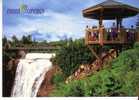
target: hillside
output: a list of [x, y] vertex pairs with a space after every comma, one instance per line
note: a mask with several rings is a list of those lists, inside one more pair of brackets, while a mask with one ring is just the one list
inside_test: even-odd
[[124, 50], [126, 51], [121, 52], [119, 56], [108, 65], [104, 67], [103, 68], [101, 71], [95, 73], [95, 74], [88, 77], [82, 80], [75, 80], [68, 84], [63, 83], [65, 82], [58, 83], [57, 81], [56, 89], [48, 96], [138, 96], [139, 94], [139, 54], [139, 45], [137, 42], [132, 49]]

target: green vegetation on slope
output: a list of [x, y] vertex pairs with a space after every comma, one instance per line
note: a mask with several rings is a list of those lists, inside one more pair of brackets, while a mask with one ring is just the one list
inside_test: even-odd
[[118, 58], [117, 58], [111, 63], [111, 67], [107, 67], [91, 76], [83, 80], [75, 80], [68, 84], [62, 83], [49, 95], [52, 96], [135, 96], [139, 95], [139, 47], [138, 49], [139, 45], [138, 43], [136, 43], [133, 49], [130, 49], [125, 51], [120, 54]]
[[65, 77], [62, 72], [56, 72], [53, 76], [51, 81], [53, 82], [51, 83], [57, 86], [66, 79], [65, 78]]

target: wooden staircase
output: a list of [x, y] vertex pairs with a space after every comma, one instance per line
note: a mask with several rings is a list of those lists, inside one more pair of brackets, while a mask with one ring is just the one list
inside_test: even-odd
[[106, 53], [102, 53], [102, 55], [101, 59], [102, 63], [100, 65], [100, 61], [97, 59], [91, 64], [84, 64], [80, 66], [78, 70], [77, 70], [70, 76], [66, 79], [65, 83], [68, 83], [72, 81], [73, 80], [78, 80], [83, 78], [96, 72], [97, 71], [98, 71], [103, 68], [103, 66], [108, 64], [110, 62], [117, 57], [117, 53], [115, 49], [111, 49]]

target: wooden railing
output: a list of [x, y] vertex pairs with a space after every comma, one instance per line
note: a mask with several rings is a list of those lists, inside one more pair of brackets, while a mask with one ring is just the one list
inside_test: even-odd
[[[138, 40], [136, 38], [136, 36], [137, 34], [135, 30], [133, 29], [123, 29], [121, 28], [118, 32], [117, 30], [114, 34], [111, 29], [99, 28], [101, 29], [92, 29], [86, 30], [85, 39], [85, 43], [88, 44], [106, 44], [121, 43], [126, 43], [134, 41]], [[127, 36], [129, 35], [133, 35], [131, 37]]]

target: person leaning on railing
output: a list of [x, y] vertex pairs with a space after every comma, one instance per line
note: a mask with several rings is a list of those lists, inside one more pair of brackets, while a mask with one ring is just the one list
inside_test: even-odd
[[89, 41], [96, 41], [98, 36], [98, 31], [97, 27], [95, 27], [89, 28], [88, 24], [86, 27], [86, 40], [85, 40], [87, 44], [88, 42]]
[[128, 30], [127, 34], [127, 38], [128, 42], [134, 42], [135, 38], [135, 30], [132, 24], [131, 29]]
[[117, 36], [117, 29], [115, 24], [114, 22], [111, 28], [111, 32], [112, 30], [111, 34], [112, 36], [112, 40], [116, 40]]
[[98, 40], [98, 30], [96, 26], [93, 26], [91, 30], [92, 41], [93, 40], [94, 41]]
[[132, 24], [130, 31], [132, 34], [132, 42], [136, 41], [135, 40], [135, 35], [136, 33], [133, 25]]

